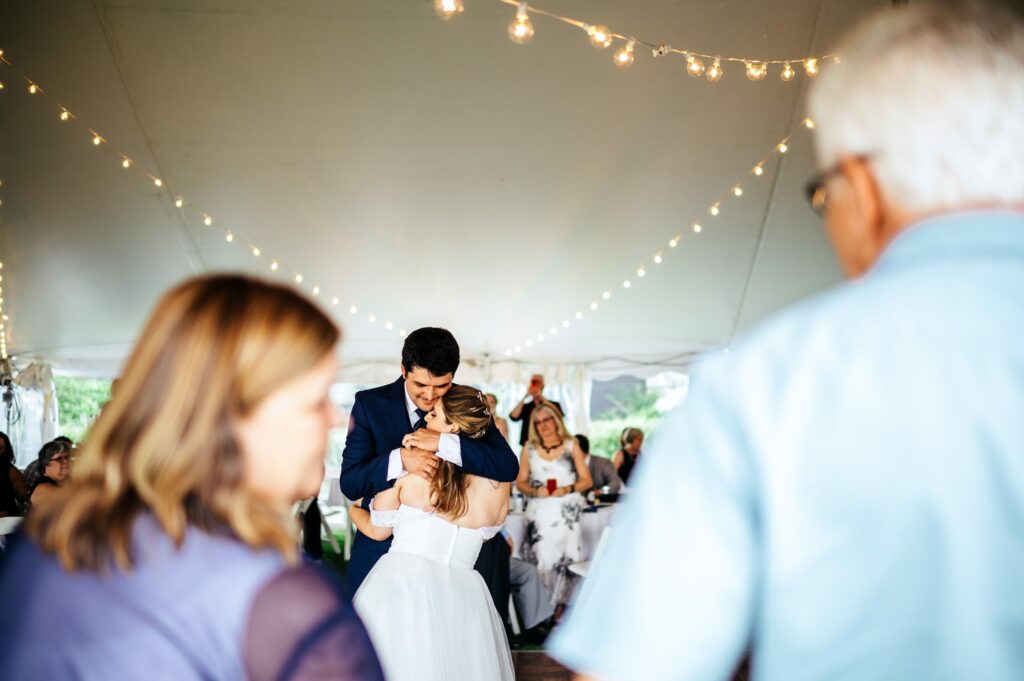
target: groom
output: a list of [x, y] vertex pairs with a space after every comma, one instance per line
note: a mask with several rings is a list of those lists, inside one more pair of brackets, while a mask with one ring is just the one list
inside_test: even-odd
[[[350, 417], [349, 430], [343, 455], [340, 482], [342, 493], [350, 499], [363, 498], [364, 508], [375, 494], [391, 487], [400, 476], [411, 474], [430, 480], [436, 471], [439, 460], [444, 459], [464, 469], [467, 473], [503, 482], [513, 482], [519, 473], [519, 463], [508, 444], [492, 422], [483, 438], [476, 440], [453, 434], [441, 434], [425, 429], [425, 415], [450, 388], [460, 360], [459, 347], [453, 335], [444, 328], [424, 327], [409, 334], [402, 349], [401, 377], [393, 383], [357, 393]], [[377, 560], [388, 551], [392, 540], [376, 541], [357, 531], [345, 577], [353, 595]], [[403, 436], [416, 431], [423, 449], [402, 447]], [[484, 560], [492, 542], [503, 541], [499, 536], [484, 544], [480, 558]]]

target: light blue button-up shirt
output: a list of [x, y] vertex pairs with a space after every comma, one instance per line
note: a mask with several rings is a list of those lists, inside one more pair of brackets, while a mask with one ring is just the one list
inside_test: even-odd
[[688, 401], [668, 418], [642, 458], [632, 494], [612, 531], [607, 554], [595, 566], [568, 621], [552, 639], [553, 656], [574, 668], [610, 681], [673, 679], [727, 679], [745, 650], [753, 649], [755, 678], [797, 681], [804, 679], [1024, 679], [1024, 213], [964, 213], [927, 220], [898, 235], [869, 273], [777, 316], [722, 355], [706, 361], [696, 370]]

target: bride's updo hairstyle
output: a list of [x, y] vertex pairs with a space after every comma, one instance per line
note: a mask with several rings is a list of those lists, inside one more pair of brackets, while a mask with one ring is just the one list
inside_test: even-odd
[[341, 331], [310, 301], [286, 287], [241, 276], [193, 277], [167, 292], [157, 304], [125, 366], [118, 389], [97, 420], [77, 460], [73, 479], [59, 490], [52, 502], [36, 508], [27, 520], [27, 529], [44, 551], [56, 555], [66, 570], [103, 571], [115, 563], [126, 570], [132, 567], [132, 529], [139, 515], [150, 514], [176, 544], [180, 545], [189, 524], [207, 532], [233, 535], [254, 548], [271, 547], [293, 562], [297, 555], [293, 524], [287, 510], [248, 491], [244, 483], [242, 451], [233, 426], [275, 390], [310, 369], [333, 351]]
[[[477, 389], [461, 385], [454, 385], [440, 398], [447, 421], [458, 428], [459, 434], [474, 439], [478, 439], [484, 436], [493, 416], [483, 394]], [[457, 518], [465, 514], [468, 509], [468, 478], [461, 468], [447, 461], [441, 460], [431, 483], [431, 502], [436, 512], [440, 515]]]

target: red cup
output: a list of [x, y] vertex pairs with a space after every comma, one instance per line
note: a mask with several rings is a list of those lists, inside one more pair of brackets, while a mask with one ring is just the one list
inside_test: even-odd
[[549, 494], [554, 494], [557, 488], [557, 481], [553, 478], [548, 478], [547, 481], [547, 490]]

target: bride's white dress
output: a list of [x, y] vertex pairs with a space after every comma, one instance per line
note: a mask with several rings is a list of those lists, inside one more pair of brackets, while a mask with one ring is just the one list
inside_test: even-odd
[[390, 551], [378, 561], [355, 595], [354, 604], [368, 631], [389, 681], [514, 681], [514, 672], [505, 631], [483, 579], [473, 568], [483, 542], [496, 534], [499, 528], [468, 529], [459, 527], [431, 513], [404, 505], [397, 511], [385, 512], [373, 511], [374, 524], [395, 527]]

